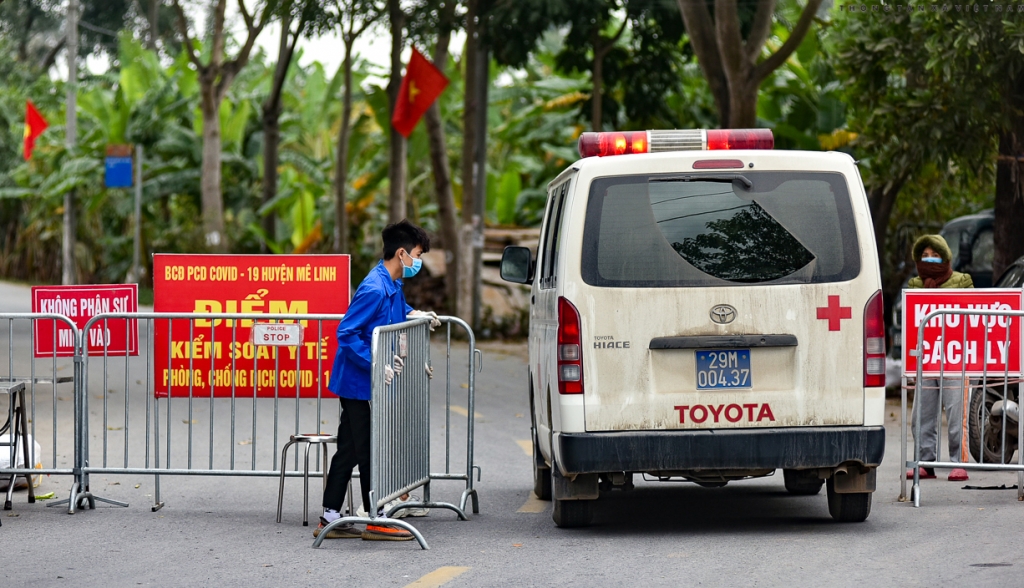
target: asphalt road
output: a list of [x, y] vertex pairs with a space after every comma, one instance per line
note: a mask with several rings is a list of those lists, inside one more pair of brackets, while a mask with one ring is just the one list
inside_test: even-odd
[[[448, 511], [435, 511], [427, 518], [408, 519], [426, 536], [432, 549], [422, 552], [416, 544], [331, 540], [312, 550], [312, 527], [301, 526], [301, 481], [288, 480], [283, 523], [276, 524], [277, 480], [264, 478], [161, 477], [163, 509], [152, 513], [153, 475], [92, 475], [92, 490], [99, 495], [131, 503], [127, 509], [104, 505], [69, 516], [64, 508], [46, 508], [46, 500], [27, 505], [24, 491], [16, 491], [13, 511], [0, 511], [0, 575], [5, 585], [58, 586], [324, 586], [521, 586], [704, 585], [709, 586], [1020, 585], [1024, 561], [1017, 547], [1024, 507], [1009, 490], [966, 490], [944, 479], [924, 481], [922, 508], [897, 502], [899, 466], [899, 405], [891, 402], [887, 411], [887, 449], [870, 518], [861, 524], [833, 524], [823, 495], [797, 498], [786, 494], [780, 476], [734, 483], [722, 489], [704, 489], [690, 484], [637, 481], [635, 491], [608, 493], [596, 504], [594, 526], [573, 531], [554, 528], [550, 506], [531, 497], [528, 399], [525, 392], [525, 345], [483, 344], [485, 367], [478, 377], [476, 416], [476, 462], [481, 466], [480, 513], [461, 523]], [[49, 410], [57, 404], [61, 447], [67, 426], [66, 400], [45, 401], [49, 391], [38, 399], [36, 420], [44, 457], [52, 454]], [[438, 465], [444, 460], [443, 391], [432, 406], [432, 453]], [[28, 310], [28, 288], [0, 283], [0, 312]], [[451, 431], [454, 439], [465, 434], [466, 413], [456, 384]], [[56, 492], [55, 500], [67, 496], [71, 481], [66, 477], [46, 477], [36, 493]], [[1015, 474], [975, 473], [969, 485], [1014, 485]], [[433, 498], [457, 502], [463, 486], [457, 482], [435, 482]], [[129, 382], [132, 416], [145, 409], [145, 390]], [[16, 352], [26, 354], [27, 341], [20, 330], [11, 330]], [[316, 521], [319, 480], [312, 481], [310, 516]], [[110, 440], [112, 462], [122, 441], [114, 422]], [[271, 459], [276, 449], [261, 438], [259, 460]], [[198, 405], [193, 416], [200, 431], [211, 417]], [[462, 440], [453, 445], [453, 469], [462, 467]], [[324, 427], [334, 430], [334, 408], [325, 405]], [[218, 409], [212, 418], [219, 432], [230, 412]], [[93, 460], [98, 460], [102, 436], [92, 431]], [[7, 326], [0, 321], [0, 352], [6, 353]], [[443, 346], [433, 347], [435, 369], [443, 357]], [[248, 439], [238, 439], [238, 454], [249, 453]], [[93, 423], [99, 423], [98, 401], [92, 402]], [[5, 373], [6, 357], [0, 357], [0, 376]], [[226, 447], [216, 443], [218, 461]], [[466, 365], [455, 358], [453, 371]]]

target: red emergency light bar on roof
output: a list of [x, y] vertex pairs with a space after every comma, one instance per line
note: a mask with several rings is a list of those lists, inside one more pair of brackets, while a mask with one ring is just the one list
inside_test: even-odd
[[578, 149], [581, 157], [621, 155], [626, 154], [695, 150], [773, 149], [774, 139], [771, 129], [725, 129], [723, 130], [667, 130], [616, 132], [583, 132], [579, 138]]

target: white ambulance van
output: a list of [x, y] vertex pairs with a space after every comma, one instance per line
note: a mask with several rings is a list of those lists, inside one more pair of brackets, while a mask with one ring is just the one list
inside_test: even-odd
[[553, 518], [558, 527], [588, 526], [601, 491], [632, 488], [634, 474], [660, 480], [681, 479], [713, 487], [782, 470], [788, 492], [814, 496], [826, 484], [829, 513], [838, 521], [865, 521], [884, 449], [884, 332], [880, 273], [866, 195], [855, 163], [847, 154], [775, 150], [770, 129], [584, 133], [578, 142], [581, 158], [552, 181], [536, 260], [528, 248], [508, 247], [500, 268], [504, 280], [532, 285], [529, 336], [529, 383], [534, 451], [534, 491], [539, 498], [554, 500]]

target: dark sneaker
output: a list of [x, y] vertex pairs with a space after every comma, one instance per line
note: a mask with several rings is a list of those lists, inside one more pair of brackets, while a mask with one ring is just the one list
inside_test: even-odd
[[399, 528], [368, 524], [361, 535], [363, 540], [380, 541], [404, 541], [411, 540], [415, 537], [410, 532]]
[[[332, 529], [326, 534], [325, 538], [329, 539], [348, 538], [358, 538], [362, 537], [362, 533], [351, 523], [346, 523]], [[322, 531], [329, 523], [321, 516], [319, 525], [313, 532], [313, 537], [318, 537]]]

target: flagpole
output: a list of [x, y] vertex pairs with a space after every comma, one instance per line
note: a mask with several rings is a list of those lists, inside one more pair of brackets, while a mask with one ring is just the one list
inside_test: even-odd
[[[66, 105], [66, 148], [70, 153], [75, 148], [77, 136], [76, 103], [77, 86], [78, 12], [78, 0], [69, 0], [67, 15], [66, 47], [68, 52], [68, 75]], [[75, 238], [74, 191], [70, 189], [64, 196], [62, 262], [62, 283], [67, 285], [76, 283], [75, 262], [74, 258]]]

